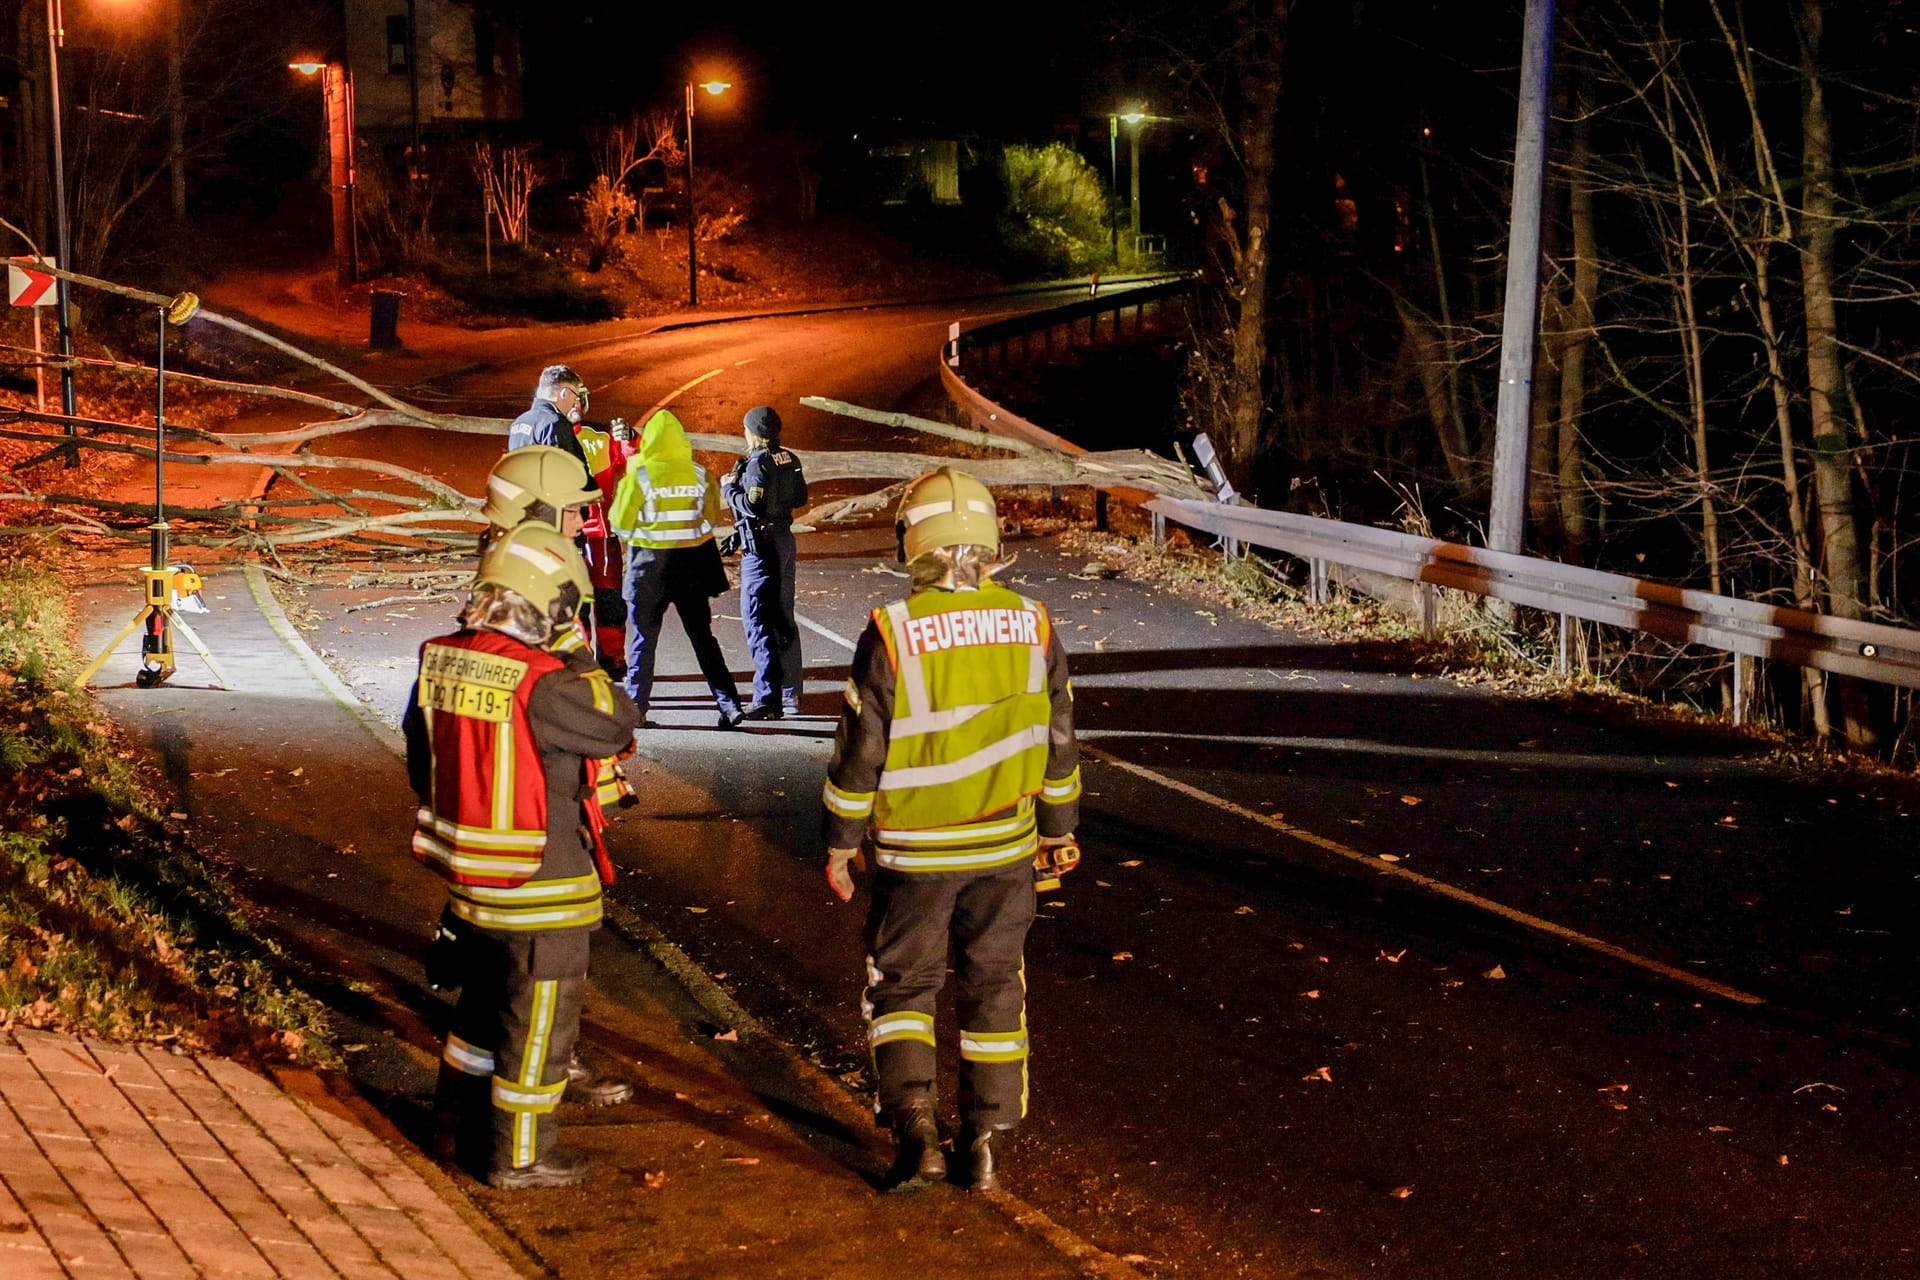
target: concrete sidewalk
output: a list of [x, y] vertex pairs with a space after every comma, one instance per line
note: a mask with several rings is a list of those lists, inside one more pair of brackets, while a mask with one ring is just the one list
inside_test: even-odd
[[14, 1280], [60, 1277], [405, 1277], [409, 1280], [510, 1280], [517, 1272], [427, 1180], [332, 1098], [310, 1089], [304, 1098], [224, 1057], [177, 1055], [153, 1046], [116, 1046], [48, 1032], [21, 1030], [0, 1037], [0, 1247], [0, 1273]]

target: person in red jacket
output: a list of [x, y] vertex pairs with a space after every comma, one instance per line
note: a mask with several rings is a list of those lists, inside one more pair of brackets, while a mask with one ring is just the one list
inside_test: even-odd
[[469, 1141], [464, 1153], [497, 1189], [573, 1186], [585, 1177], [586, 1157], [556, 1147], [555, 1110], [568, 1084], [568, 1064], [576, 1044], [590, 933], [601, 923], [601, 879], [585, 832], [590, 791], [585, 762], [623, 749], [639, 721], [637, 710], [582, 648], [556, 653], [555, 640], [577, 633], [576, 617], [592, 585], [572, 542], [549, 527], [526, 523], [495, 539], [484, 556], [458, 631], [423, 644], [418, 678], [403, 721], [410, 780], [421, 802], [412, 843], [414, 858], [449, 882], [448, 910], [462, 924], [459, 957], [461, 994], [445, 1045], [435, 1111], [453, 1117]]

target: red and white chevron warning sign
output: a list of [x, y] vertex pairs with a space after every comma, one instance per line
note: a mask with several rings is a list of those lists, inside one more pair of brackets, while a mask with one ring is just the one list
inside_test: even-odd
[[55, 265], [51, 258], [15, 257], [8, 261], [8, 302], [15, 306], [40, 306], [53, 305], [56, 300], [55, 277], [34, 270], [26, 264]]

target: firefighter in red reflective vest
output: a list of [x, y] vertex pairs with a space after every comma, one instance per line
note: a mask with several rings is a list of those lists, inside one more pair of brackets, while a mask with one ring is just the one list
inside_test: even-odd
[[848, 867], [868, 837], [878, 864], [866, 929], [868, 976], [864, 1005], [878, 1091], [876, 1113], [894, 1128], [899, 1154], [889, 1182], [896, 1189], [919, 1188], [947, 1176], [936, 1119], [935, 1004], [952, 951], [958, 1031], [961, 1138], [973, 1190], [997, 1187], [995, 1138], [1025, 1118], [1029, 1098], [1023, 945], [1034, 912], [1036, 882], [1057, 877], [1079, 860], [1073, 837], [1081, 791], [1066, 657], [1045, 607], [992, 581], [1004, 567], [994, 503], [986, 487], [967, 474], [943, 467], [910, 484], [895, 523], [913, 587], [906, 599], [875, 610], [858, 643], [824, 795], [829, 884], [843, 901], [854, 892]]
[[403, 722], [410, 780], [421, 801], [413, 843], [414, 857], [449, 881], [449, 908], [463, 924], [461, 994], [445, 1046], [435, 1110], [463, 1118], [464, 1153], [497, 1188], [510, 1189], [573, 1185], [585, 1175], [585, 1157], [555, 1147], [555, 1109], [568, 1085], [567, 1065], [576, 1044], [590, 933], [601, 920], [601, 881], [586, 839], [586, 758], [612, 755], [628, 742], [639, 718], [632, 704], [582, 649], [556, 654], [554, 638], [572, 629], [591, 582], [572, 542], [549, 527], [527, 523], [496, 538], [484, 556], [458, 631], [422, 645], [419, 676]]
[[[527, 523], [540, 524], [573, 539], [580, 534], [589, 513], [601, 503], [603, 490], [587, 473], [587, 467], [577, 457], [553, 446], [525, 445], [499, 458], [489, 473], [482, 513], [490, 525], [481, 535], [479, 547], [482, 556], [503, 532]], [[607, 807], [628, 807], [638, 802], [619, 762], [633, 751], [631, 742], [615, 757], [589, 761], [587, 769], [599, 806], [590, 810], [590, 825], [604, 884], [612, 884], [612, 868], [600, 842]], [[579, 628], [563, 629], [549, 647], [559, 653], [590, 647], [586, 633]], [[575, 1084], [580, 1088], [601, 1088], [587, 1083], [575, 1062]], [[606, 615], [595, 604], [595, 626]], [[624, 636], [617, 637], [616, 648], [624, 644]], [[589, 577], [595, 576], [589, 559]], [[609, 672], [617, 683], [621, 675]]]

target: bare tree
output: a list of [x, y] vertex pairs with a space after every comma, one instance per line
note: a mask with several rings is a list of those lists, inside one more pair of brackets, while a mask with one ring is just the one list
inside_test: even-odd
[[543, 183], [544, 174], [531, 146], [507, 146], [496, 149], [490, 140], [471, 143], [469, 154], [473, 172], [487, 196], [489, 211], [505, 240], [525, 244], [528, 232], [528, 216], [532, 192]]

